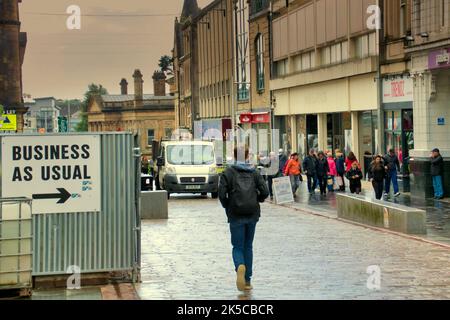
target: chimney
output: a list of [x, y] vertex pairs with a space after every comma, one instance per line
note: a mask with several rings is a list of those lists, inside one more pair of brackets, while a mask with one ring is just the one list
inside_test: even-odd
[[166, 96], [166, 77], [164, 72], [160, 71], [155, 71], [152, 78], [153, 79], [154, 89], [154, 96]]
[[143, 76], [140, 70], [136, 69], [133, 75], [134, 81], [134, 87], [135, 103], [135, 107], [142, 107], [143, 103]]
[[123, 77], [120, 83], [121, 91], [121, 95], [128, 95], [128, 83], [126, 79], [124, 78]]

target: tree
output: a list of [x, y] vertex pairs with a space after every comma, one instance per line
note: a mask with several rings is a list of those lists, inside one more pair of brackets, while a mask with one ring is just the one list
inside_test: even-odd
[[173, 57], [167, 56], [169, 55], [165, 55], [161, 57], [159, 61], [159, 66], [162, 72], [163, 72], [167, 75], [172, 75], [173, 73]]
[[89, 103], [90, 99], [94, 96], [99, 95], [103, 95], [108, 94], [108, 91], [101, 85], [99, 85], [92, 83], [88, 85], [88, 89], [85, 93], [84, 95], [84, 99], [81, 105], [81, 120], [76, 129], [77, 132], [84, 132], [88, 131], [88, 119], [87, 110]]

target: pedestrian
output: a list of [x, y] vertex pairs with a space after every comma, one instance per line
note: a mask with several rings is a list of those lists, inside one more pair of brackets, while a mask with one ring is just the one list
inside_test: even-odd
[[[260, 203], [264, 202], [269, 195], [268, 188], [262, 177], [249, 162], [249, 153], [248, 148], [236, 147], [234, 151], [235, 164], [227, 168], [220, 179], [219, 188], [219, 198], [222, 205], [225, 209], [230, 227], [231, 239], [233, 248], [232, 255], [237, 276], [236, 280], [236, 284], [239, 291], [252, 290], [251, 281], [253, 270], [253, 243], [256, 227], [261, 215]], [[245, 162], [237, 157], [241, 154], [245, 154]]]
[[330, 192], [334, 192], [334, 188], [336, 180], [337, 172], [336, 161], [333, 157], [332, 152], [328, 152], [327, 159], [329, 168], [328, 177], [328, 191]]
[[370, 165], [368, 172], [369, 181], [371, 181], [375, 194], [377, 200], [381, 200], [383, 196], [384, 181], [386, 177], [386, 170], [384, 165], [382, 156], [381, 155], [377, 155], [374, 160]]
[[400, 163], [394, 149], [390, 149], [388, 153], [384, 157], [384, 162], [387, 173], [385, 184], [385, 197], [388, 197], [390, 192], [390, 186], [392, 181], [394, 189], [394, 197], [400, 196], [399, 188], [398, 184], [397, 173], [400, 169]]
[[275, 152], [271, 152], [269, 155], [269, 163], [267, 171], [268, 173], [268, 179], [267, 177], [268, 183], [268, 187], [269, 191], [270, 199], [273, 200], [273, 179], [275, 179], [280, 176], [279, 175], [279, 165], [278, 161], [279, 161], [278, 157]]
[[342, 152], [338, 149], [336, 151], [336, 161], [337, 179], [339, 188], [339, 192], [340, 191], [344, 192], [346, 187], [345, 184], [345, 180], [344, 178], [346, 170], [345, 169], [345, 158]]
[[357, 162], [359, 169], [361, 169], [361, 166], [360, 166], [358, 161], [354, 153], [351, 151], [347, 157], [345, 161], [346, 171], [347, 172], [351, 170], [352, 168], [353, 163]]
[[283, 149], [279, 149], [279, 174], [280, 178], [282, 176], [286, 165], [288, 160], [289, 160]]
[[432, 152], [430, 156], [431, 166], [430, 173], [432, 177], [433, 186], [435, 199], [439, 200], [444, 198], [443, 180], [442, 179], [444, 172], [444, 161], [439, 149], [435, 148]]
[[316, 169], [317, 178], [320, 189], [320, 194], [322, 195], [326, 195], [327, 185], [328, 176], [329, 168], [328, 161], [323, 151], [318, 152], [317, 167], [317, 171]]
[[308, 190], [311, 195], [314, 194], [314, 190], [316, 189], [317, 173], [317, 159], [314, 153], [314, 149], [311, 149], [308, 155], [304, 158], [303, 163], [303, 172], [306, 174], [307, 178], [307, 182]]
[[358, 163], [359, 162], [353, 162], [352, 166], [348, 172], [346, 174], [347, 179], [350, 181], [350, 190], [352, 194], [360, 194], [362, 189], [361, 180], [363, 177], [363, 175]]
[[298, 153], [291, 154], [291, 158], [288, 163], [285, 170], [284, 175], [289, 177], [291, 182], [292, 190], [294, 198], [298, 197], [297, 196], [296, 193], [300, 185], [302, 179], [301, 178], [301, 167], [299, 161], [299, 157]]

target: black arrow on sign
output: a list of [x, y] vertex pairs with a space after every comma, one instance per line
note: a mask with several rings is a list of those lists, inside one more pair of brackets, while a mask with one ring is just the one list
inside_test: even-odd
[[64, 188], [58, 188], [56, 189], [60, 192], [59, 193], [51, 194], [36, 194], [32, 195], [32, 199], [38, 200], [41, 199], [59, 199], [58, 204], [64, 204], [71, 196], [71, 194]]

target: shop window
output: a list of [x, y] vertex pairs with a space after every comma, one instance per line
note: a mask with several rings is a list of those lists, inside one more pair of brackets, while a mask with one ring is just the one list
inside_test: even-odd
[[155, 130], [153, 129], [148, 129], [147, 132], [148, 141], [147, 145], [149, 146], [153, 146], [152, 145], [153, 140], [155, 140]]

